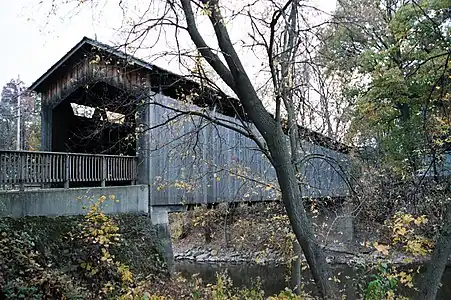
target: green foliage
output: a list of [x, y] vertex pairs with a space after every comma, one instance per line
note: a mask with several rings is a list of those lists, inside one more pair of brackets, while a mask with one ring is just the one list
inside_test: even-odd
[[386, 225], [390, 231], [391, 237], [391, 244], [385, 244], [374, 242], [373, 247], [381, 254], [388, 258], [393, 249], [397, 248], [408, 255], [404, 261], [406, 265], [403, 270], [396, 266], [389, 266], [389, 260], [380, 259], [375, 266], [368, 266], [371, 271], [370, 280], [365, 289], [364, 298], [369, 300], [390, 299], [404, 299], [399, 292], [399, 288], [402, 287], [411, 289], [415, 287], [413, 280], [415, 273], [419, 273], [419, 268], [406, 268], [407, 264], [412, 262], [411, 256], [424, 256], [431, 252], [433, 244], [428, 240], [416, 232], [429, 221], [424, 215], [416, 217], [408, 213], [397, 212], [391, 219], [386, 222]]
[[[354, 79], [346, 83], [343, 93], [355, 106], [349, 138], [360, 145], [377, 146], [384, 165], [402, 176], [407, 176], [420, 167], [420, 160], [423, 155], [440, 147], [449, 137], [450, 120], [447, 111], [450, 107], [449, 96], [451, 67], [447, 61], [449, 57], [448, 50], [451, 46], [450, 27], [446, 17], [450, 1], [442, 0], [425, 0], [400, 4], [396, 1], [386, 3], [387, 8], [383, 10], [379, 1], [369, 0], [343, 1], [337, 11], [337, 24], [330, 27], [324, 34], [331, 38], [324, 46], [324, 52], [330, 59], [329, 68]], [[431, 137], [436, 141], [431, 144]]]
[[28, 233], [12, 231], [6, 226], [0, 223], [0, 296], [3, 295], [7, 299], [61, 299], [65, 297], [68, 299], [82, 299], [84, 294], [84, 289], [80, 287], [76, 287], [69, 276], [48, 268], [43, 262], [42, 254], [37, 251], [32, 238]]
[[365, 300], [371, 300], [394, 299], [394, 292], [398, 285], [398, 280], [394, 277], [393, 277], [389, 271], [387, 264], [383, 263], [378, 263], [378, 270], [377, 274], [370, 276], [374, 279], [369, 282], [368, 286], [365, 292]]
[[114, 298], [122, 292], [129, 292], [134, 285], [138, 275], [144, 277], [151, 273], [164, 277], [167, 272], [156, 235], [150, 219], [146, 216], [140, 216], [133, 214], [124, 214], [112, 216], [107, 216], [102, 213], [100, 202], [107, 202], [106, 196], [92, 202], [89, 212], [85, 216], [63, 217], [0, 218], [0, 299], [4, 293], [8, 299], [64, 299], [99, 299], [100, 296], [109, 295]]
[[[200, 278], [185, 279], [180, 277], [173, 279], [156, 276], [142, 276], [141, 270], [127, 266], [132, 260], [123, 260], [115, 255], [115, 250], [132, 247], [129, 230], [137, 237], [146, 236], [139, 230], [147, 223], [135, 224], [136, 228], [130, 227], [129, 223], [136, 222], [137, 216], [118, 217], [108, 216], [102, 212], [102, 205], [109, 201], [105, 196], [91, 203], [87, 214], [81, 218], [69, 219], [70, 235], [67, 231], [60, 241], [65, 242], [72, 253], [63, 259], [70, 258], [76, 265], [74, 270], [67, 269], [63, 272], [47, 267], [55, 264], [41, 253], [31, 235], [25, 231], [11, 230], [19, 224], [0, 227], [0, 282], [1, 290], [10, 300], [22, 297], [26, 299], [58, 299], [64, 297], [71, 299], [97, 299], [101, 298], [118, 299], [152, 299], [156, 300], [173, 299], [313, 299], [308, 295], [296, 295], [288, 288], [277, 295], [266, 298], [259, 284], [244, 289], [234, 287], [230, 279], [224, 274], [218, 274], [215, 283], [205, 285]], [[365, 286], [362, 290], [364, 299], [395, 299], [399, 299], [399, 287], [413, 287], [413, 274], [418, 271], [412, 269], [400, 271], [394, 267], [389, 267], [387, 261], [381, 260], [374, 266], [365, 266], [372, 275], [365, 277]], [[382, 254], [387, 254], [398, 245], [401, 250], [422, 255], [428, 252], [430, 245], [421, 240], [425, 251], [420, 250], [416, 247], [407, 247], [410, 241], [420, 240], [420, 236], [416, 231], [427, 223], [426, 217], [399, 213], [386, 225], [391, 231], [392, 244], [374, 244], [374, 248]], [[275, 224], [274, 232], [264, 238], [268, 247], [287, 250], [287, 259], [291, 259], [291, 232], [283, 229], [289, 226], [283, 212], [276, 209], [267, 221]], [[196, 210], [194, 220], [200, 222], [202, 214]], [[221, 210], [215, 213], [208, 213], [206, 217], [221, 216]], [[37, 232], [36, 227], [32, 226], [33, 232]], [[275, 209], [268, 206], [265, 210]], [[110, 201], [115, 201], [114, 197], [110, 197]], [[54, 218], [52, 224], [58, 224]], [[312, 211], [317, 210], [313, 204]], [[129, 239], [129, 244], [123, 244]], [[127, 230], [122, 229], [128, 225]], [[66, 250], [62, 250], [63, 256]]]

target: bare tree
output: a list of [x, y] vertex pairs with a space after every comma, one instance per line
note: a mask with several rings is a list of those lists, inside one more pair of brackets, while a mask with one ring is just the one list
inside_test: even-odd
[[[275, 31], [272, 31], [268, 45], [270, 65], [275, 92], [276, 112], [274, 118], [268, 111], [263, 104], [246, 72], [229, 36], [221, 10], [217, 0], [204, 1], [203, 6], [208, 11], [208, 15], [215, 32], [219, 47], [223, 55], [226, 64], [207, 46], [197, 27], [191, 1], [187, 0], [180, 0], [187, 24], [187, 29], [194, 43], [201, 54], [223, 80], [235, 93], [238, 97], [250, 119], [255, 125], [265, 141], [268, 148], [268, 157], [276, 171], [283, 201], [294, 232], [308, 262], [319, 291], [323, 297], [328, 298], [336, 297], [336, 288], [330, 279], [332, 276], [330, 267], [327, 263], [323, 251], [315, 237], [311, 222], [307, 216], [302, 200], [302, 196], [296, 175], [296, 159], [299, 140], [297, 132], [297, 120], [295, 115], [294, 104], [290, 98], [291, 94], [290, 73], [293, 67], [290, 63], [293, 59], [297, 31], [296, 27], [298, 14], [299, 1], [287, 1], [280, 10], [275, 12], [270, 25], [274, 28], [282, 16], [287, 17], [284, 34], [284, 50], [281, 54], [279, 71], [275, 69], [273, 47]], [[291, 140], [286, 142], [282, 119], [282, 104], [288, 113], [288, 134]], [[287, 14], [286, 10], [291, 10]]]
[[[165, 106], [175, 113], [163, 123], [167, 124], [180, 116], [198, 116], [211, 123], [231, 129], [254, 141], [256, 145], [268, 159], [275, 170], [282, 199], [293, 230], [309, 265], [320, 294], [325, 298], [336, 298], [338, 294], [332, 278], [331, 269], [327, 262], [322, 248], [315, 236], [311, 220], [307, 216], [300, 184], [300, 167], [304, 157], [301, 140], [305, 137], [298, 124], [309, 124], [313, 117], [305, 121], [307, 114], [311, 114], [312, 109], [307, 109], [311, 92], [308, 87], [311, 83], [312, 57], [315, 50], [315, 30], [326, 24], [325, 20], [311, 25], [307, 15], [320, 11], [297, 0], [269, 0], [259, 4], [251, 2], [242, 4], [241, 8], [235, 9], [221, 6], [218, 0], [205, 0], [201, 1], [183, 0], [153, 1], [149, 2], [149, 8], [136, 20], [131, 21], [131, 26], [120, 28], [123, 39], [122, 45], [130, 53], [139, 50], [147, 50], [143, 42], [154, 43], [146, 40], [150, 32], [172, 30], [177, 48], [176, 57], [180, 63], [186, 63], [190, 57], [200, 57], [205, 60], [213, 72], [239, 100], [236, 106], [237, 116], [241, 121], [241, 125], [232, 124], [208, 112], [200, 110], [186, 110]], [[227, 22], [233, 22], [235, 17], [246, 18], [250, 29], [249, 36], [251, 43], [242, 45], [255, 52], [262, 65], [265, 81], [258, 87], [245, 68], [227, 28]], [[206, 35], [202, 33], [197, 22], [200, 17], [208, 19], [213, 30], [217, 49], [208, 45]], [[181, 49], [179, 38], [186, 31], [195, 48], [195, 52]], [[333, 123], [327, 109], [328, 103], [324, 95], [320, 101], [325, 109], [324, 115], [328, 118], [327, 131], [331, 135]], [[199, 82], [208, 81], [209, 86], [216, 85], [205, 73], [198, 76]], [[126, 16], [127, 1], [120, 1], [119, 5]], [[158, 8], [155, 13], [150, 13], [152, 4]], [[147, 104], [162, 105], [156, 102]], [[143, 130], [152, 130], [152, 126]]]

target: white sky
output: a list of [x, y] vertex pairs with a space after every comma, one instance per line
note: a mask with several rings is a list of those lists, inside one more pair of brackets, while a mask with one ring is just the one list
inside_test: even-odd
[[[84, 36], [93, 38], [96, 34], [99, 41], [106, 43], [118, 41], [115, 28], [119, 27], [122, 19], [118, 9], [104, 7], [92, 13], [89, 9], [76, 14], [72, 10], [66, 15], [53, 16], [48, 17], [48, 8], [38, 4], [39, 0], [14, 0], [10, 1], [0, 0], [0, 39], [2, 46], [0, 50], [0, 88], [11, 79], [19, 75], [26, 85], [30, 85], [71, 48]], [[328, 11], [334, 10], [336, 0], [316, 0], [321, 8]], [[173, 67], [162, 65], [159, 66], [178, 72]], [[44, 4], [51, 4], [52, 0], [43, 0]], [[258, 62], [254, 61], [249, 67], [257, 66]], [[46, 25], [47, 19], [51, 20], [50, 24]]]
[[[17, 78], [18, 74], [26, 85], [30, 85], [84, 36], [94, 37], [95, 26], [92, 26], [91, 18], [85, 14], [63, 21], [58, 20], [55, 16], [49, 16], [54, 21], [49, 26], [45, 26], [47, 17], [43, 11], [38, 10], [37, 0], [16, 0], [14, 1], [0, 1], [0, 39], [3, 45], [0, 50], [0, 86], [2, 86], [12, 78]], [[105, 42], [109, 42], [108, 35], [112, 34], [112, 30], [104, 30], [102, 38], [106, 38]]]

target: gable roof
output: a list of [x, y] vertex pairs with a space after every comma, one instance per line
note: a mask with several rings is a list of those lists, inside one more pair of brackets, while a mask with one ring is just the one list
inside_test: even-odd
[[118, 47], [114, 47], [94, 40], [87, 37], [83, 37], [81, 41], [79, 42], [71, 49], [42, 75], [29, 87], [29, 90], [34, 91], [38, 91], [41, 85], [58, 69], [62, 66], [76, 53], [83, 48], [87, 46], [97, 47], [102, 50], [120, 58], [125, 59], [135, 64], [148, 70], [158, 69], [158, 70], [163, 72], [174, 76], [181, 77], [182, 75], [175, 73], [152, 64], [145, 61], [118, 49]]
[[[153, 70], [179, 78], [184, 76], [170, 71], [145, 61], [118, 49], [118, 47], [114, 47], [94, 40], [84, 36], [80, 41], [33, 83], [29, 88], [29, 90], [39, 92], [41, 89], [50, 78], [52, 74], [65, 64], [71, 58], [79, 51], [88, 46], [99, 48], [99, 49], [117, 57], [128, 61], [149, 71]], [[352, 148], [344, 144], [325, 135], [302, 126], [299, 126], [299, 134], [305, 139], [315, 144], [337, 151], [346, 153]], [[185, 82], [189, 82], [198, 85], [199, 83], [184, 77]], [[230, 100], [239, 103], [238, 99], [227, 97]]]

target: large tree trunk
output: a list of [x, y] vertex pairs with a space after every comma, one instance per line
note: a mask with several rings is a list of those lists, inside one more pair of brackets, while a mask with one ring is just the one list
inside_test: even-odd
[[434, 250], [431, 258], [426, 267], [426, 272], [422, 276], [420, 280], [419, 292], [416, 299], [421, 300], [435, 300], [440, 286], [442, 276], [447, 264], [448, 258], [451, 253], [451, 204], [447, 204], [444, 223], [439, 237], [436, 242], [436, 246]]
[[334, 282], [331, 280], [332, 276], [330, 265], [327, 263], [325, 255], [314, 234], [312, 223], [308, 217], [302, 199], [299, 184], [296, 178], [295, 170], [290, 158], [286, 143], [282, 137], [277, 137], [271, 142], [268, 141], [268, 146], [271, 152], [280, 187], [282, 194], [282, 199], [293, 230], [302, 249], [320, 294], [327, 299], [335, 299], [340, 298]]

